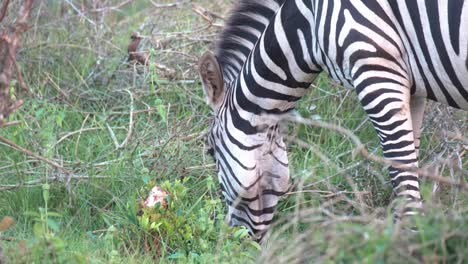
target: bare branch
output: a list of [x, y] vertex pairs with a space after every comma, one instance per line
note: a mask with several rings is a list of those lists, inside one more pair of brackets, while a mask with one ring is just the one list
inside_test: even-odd
[[67, 169], [55, 162], [39, 155], [34, 153], [31, 151], [27, 149], [20, 146], [6, 138], [0, 135], [0, 141], [4, 142], [6, 145], [18, 151], [42, 161], [58, 169], [67, 175], [70, 175], [71, 172]]
[[215, 18], [216, 19], [219, 19], [224, 20], [224, 17], [208, 10], [198, 5], [194, 4], [192, 4], [192, 10], [197, 14], [203, 19], [208, 22], [208, 24], [211, 26], [220, 27], [224, 26], [222, 24], [218, 24], [214, 23]]
[[[45, 182], [49, 183], [57, 181], [67, 181], [68, 179], [66, 179], [60, 176], [61, 175], [57, 175], [55, 176], [42, 179], [33, 180], [22, 183], [5, 185], [0, 185], [0, 191], [12, 190], [15, 189], [29, 187], [33, 187], [44, 184]], [[96, 176], [77, 175], [73, 175], [69, 177], [69, 181], [70, 180], [75, 180], [80, 181], [78, 180], [100, 179], [104, 179], [113, 178], [110, 176]]]
[[[351, 140], [356, 146], [354, 150], [354, 153], [362, 155], [366, 159], [385, 165], [392, 166], [396, 168], [399, 168], [410, 171], [415, 172], [420, 176], [442, 183], [451, 185], [456, 186], [463, 189], [468, 190], [468, 184], [464, 182], [452, 180], [438, 175], [435, 175], [429, 172], [428, 169], [422, 169], [404, 164], [399, 162], [392, 161], [379, 156], [373, 154], [368, 151], [365, 146], [355, 134], [351, 131], [340, 126], [319, 121], [310, 119], [303, 118], [299, 116], [291, 115], [284, 115], [280, 117], [266, 115], [265, 117], [268, 118], [290, 121], [306, 125], [314, 126], [323, 128], [333, 130], [345, 136]], [[459, 171], [465, 171], [460, 168]]]
[[[16, 62], [16, 54], [20, 44], [20, 35], [28, 29], [27, 22], [30, 12], [34, 0], [25, 0], [20, 8], [17, 20], [10, 30], [5, 29], [2, 34], [0, 40], [0, 117], [0, 126], [2, 125], [7, 117], [21, 106], [23, 102], [21, 100], [15, 101], [10, 97], [10, 89], [13, 70], [14, 68], [16, 71], [20, 85], [23, 89], [27, 90], [26, 86], [21, 76], [20, 69]], [[0, 11], [0, 22], [4, 19], [7, 9], [9, 1], [5, 1]]]
[[124, 140], [118, 147], [120, 150], [120, 148], [124, 148], [128, 143], [132, 135], [133, 129], [133, 118], [134, 104], [134, 100], [133, 95], [130, 91], [126, 89], [125, 91], [129, 94], [131, 102], [130, 105], [129, 124], [129, 126], [127, 134]]
[[150, 1], [155, 8], [168, 8], [177, 7], [179, 6], [187, 3], [191, 1], [182, 1], [171, 3], [160, 4], [156, 3], [152, 0], [150, 0]]
[[9, 0], [5, 0], [0, 10], [0, 21], [1, 23], [6, 15], [6, 12], [9, 4]]

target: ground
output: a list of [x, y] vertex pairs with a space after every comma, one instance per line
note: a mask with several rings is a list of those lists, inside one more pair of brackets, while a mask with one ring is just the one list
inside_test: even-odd
[[[0, 241], [0, 263], [120, 263], [187, 262], [191, 263], [302, 262], [431, 262], [466, 262], [468, 258], [467, 190], [452, 183], [466, 182], [468, 162], [462, 140], [453, 136], [468, 131], [468, 114], [433, 102], [429, 104], [423, 128], [421, 163], [432, 175], [437, 173], [453, 184], [436, 184], [432, 179], [423, 178], [423, 192], [427, 209], [424, 216], [414, 219], [419, 232], [414, 234], [394, 224], [387, 212], [391, 194], [385, 166], [366, 159], [355, 151], [355, 145], [346, 136], [328, 129], [291, 123], [287, 127], [287, 141], [292, 172], [293, 187], [280, 203], [272, 234], [262, 246], [250, 240], [245, 229], [228, 227], [224, 222], [225, 206], [221, 198], [213, 162], [206, 153], [204, 135], [211, 121], [210, 108], [206, 105], [196, 70], [197, 57], [211, 49], [232, 1], [129, 1], [36, 1], [30, 20], [31, 27], [24, 36], [17, 58], [28, 91], [12, 83], [13, 97], [23, 99], [25, 104], [8, 119], [12, 125], [0, 129], [0, 135], [12, 144], [0, 140]], [[321, 76], [310, 92], [300, 103], [297, 110], [302, 117], [334, 124], [352, 131], [363, 142], [371, 154], [380, 155], [378, 140], [353, 91], [344, 89]], [[141, 202], [155, 184], [169, 192], [168, 205], [142, 210]], [[135, 32], [142, 38], [138, 50], [147, 60], [146, 65], [128, 60], [128, 47]], [[18, 146], [28, 150], [30, 154], [18, 150]], [[8, 14], [9, 21], [13, 21], [13, 14]]]

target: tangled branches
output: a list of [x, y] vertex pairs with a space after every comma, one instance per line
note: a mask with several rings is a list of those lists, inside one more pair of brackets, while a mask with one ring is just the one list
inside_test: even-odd
[[[15, 101], [10, 95], [10, 91], [13, 69], [16, 71], [16, 75], [19, 83], [22, 88], [27, 90], [26, 86], [21, 76], [21, 73], [18, 65], [16, 61], [16, 53], [20, 45], [20, 37], [28, 28], [27, 21], [34, 0], [24, 0], [20, 8], [16, 22], [12, 25], [3, 29], [0, 39], [0, 126], [4, 125], [4, 121], [8, 116], [22, 105], [22, 100]], [[5, 18], [10, 1], [6, 0], [1, 7], [0, 12], [0, 23]]]

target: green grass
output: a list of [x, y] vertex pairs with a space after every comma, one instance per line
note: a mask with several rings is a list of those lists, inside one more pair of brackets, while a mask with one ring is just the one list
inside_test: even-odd
[[[32, 95], [17, 91], [16, 96], [25, 99], [25, 105], [10, 118], [21, 124], [0, 129], [1, 135], [39, 155], [55, 162], [72, 172], [70, 182], [62, 171], [0, 143], [0, 188], [10, 185], [21, 185], [0, 192], [0, 217], [11, 216], [15, 221], [14, 225], [0, 232], [0, 245], [8, 263], [131, 263], [176, 262], [189, 263], [301, 262], [345, 263], [350, 262], [462, 262], [467, 259], [467, 192], [450, 186], [442, 186], [435, 196], [432, 192], [432, 182], [426, 180], [423, 185], [424, 196], [431, 210], [415, 221], [421, 232], [412, 235], [394, 225], [386, 213], [391, 196], [385, 168], [353, 154], [353, 144], [342, 135], [325, 129], [292, 124], [288, 126], [288, 134], [312, 145], [306, 148], [289, 141], [289, 155], [295, 189], [281, 201], [271, 237], [262, 248], [247, 237], [244, 229], [227, 227], [224, 222], [225, 210], [211, 158], [205, 154], [204, 139], [198, 137], [210, 124], [210, 109], [205, 104], [195, 67], [195, 58], [211, 45], [204, 40], [212, 40], [217, 28], [199, 29], [208, 24], [185, 5], [179, 8], [156, 9], [149, 4], [138, 3], [126, 5], [119, 11], [109, 11], [99, 25], [99, 14], [86, 13], [87, 19], [79, 15], [68, 5], [52, 2], [34, 9], [34, 27], [27, 34], [18, 57], [21, 68]], [[380, 155], [378, 140], [353, 92], [329, 83], [325, 76], [321, 76], [316, 86], [298, 105], [298, 114], [337, 124], [354, 131], [371, 152]], [[430, 164], [439, 155], [455, 162], [459, 167], [466, 168], [467, 159], [456, 156], [462, 153], [460, 143], [440, 135], [440, 131], [457, 129], [467, 131], [467, 113], [450, 110], [431, 103], [425, 123], [421, 160], [423, 164]], [[152, 62], [166, 65], [176, 70], [175, 79], [155, 65], [134, 67], [126, 63], [126, 50], [131, 32], [138, 30], [147, 37], [142, 45], [151, 50]], [[165, 187], [171, 194], [168, 209], [141, 210], [140, 203], [154, 184]], [[219, 13], [226, 13], [227, 1], [199, 1], [199, 5]], [[443, 176], [466, 180], [466, 175], [445, 166], [440, 171]], [[157, 41], [166, 43], [164, 48], [157, 48]], [[117, 148], [122, 143], [127, 138], [127, 145]], [[129, 133], [131, 110], [133, 116]]]

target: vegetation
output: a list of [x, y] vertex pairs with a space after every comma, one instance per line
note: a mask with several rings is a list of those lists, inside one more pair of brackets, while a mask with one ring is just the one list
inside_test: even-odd
[[[13, 82], [14, 97], [24, 99], [24, 105], [7, 119], [14, 124], [0, 128], [0, 135], [11, 143], [0, 140], [0, 221], [0, 262], [15, 263], [132, 263], [175, 262], [186, 263], [311, 262], [342, 263], [353, 262], [382, 263], [425, 262], [462, 263], [468, 261], [468, 190], [449, 184], [440, 184], [423, 178], [423, 191], [428, 209], [423, 216], [413, 219], [420, 232], [413, 233], [393, 222], [387, 208], [391, 194], [385, 167], [356, 154], [353, 142], [341, 134], [327, 129], [290, 123], [287, 130], [293, 186], [280, 204], [273, 231], [263, 246], [250, 240], [245, 229], [228, 227], [225, 222], [225, 206], [220, 193], [213, 162], [205, 152], [204, 134], [211, 121], [210, 108], [206, 106], [196, 70], [197, 57], [205, 50], [212, 48], [212, 42], [222, 23], [218, 15], [226, 16], [230, 1], [183, 1], [179, 3], [162, 1], [55, 1], [37, 1], [31, 13], [31, 27], [23, 37], [17, 59], [29, 93]], [[466, 182], [468, 161], [463, 143], [445, 132], [468, 131], [468, 114], [430, 102], [424, 124], [421, 161], [432, 172], [438, 172], [451, 182]], [[380, 154], [378, 140], [353, 92], [329, 82], [325, 76], [321, 76], [313, 89], [300, 103], [297, 110], [302, 117], [332, 123], [348, 129], [357, 135], [371, 153]], [[135, 30], [143, 36], [140, 47], [149, 57], [147, 65], [128, 61], [127, 47]], [[155, 184], [169, 192], [166, 207], [159, 204], [154, 208], [142, 208], [141, 203]], [[28, 150], [30, 154], [18, 150], [18, 145]], [[5, 19], [14, 20], [13, 12]]]

